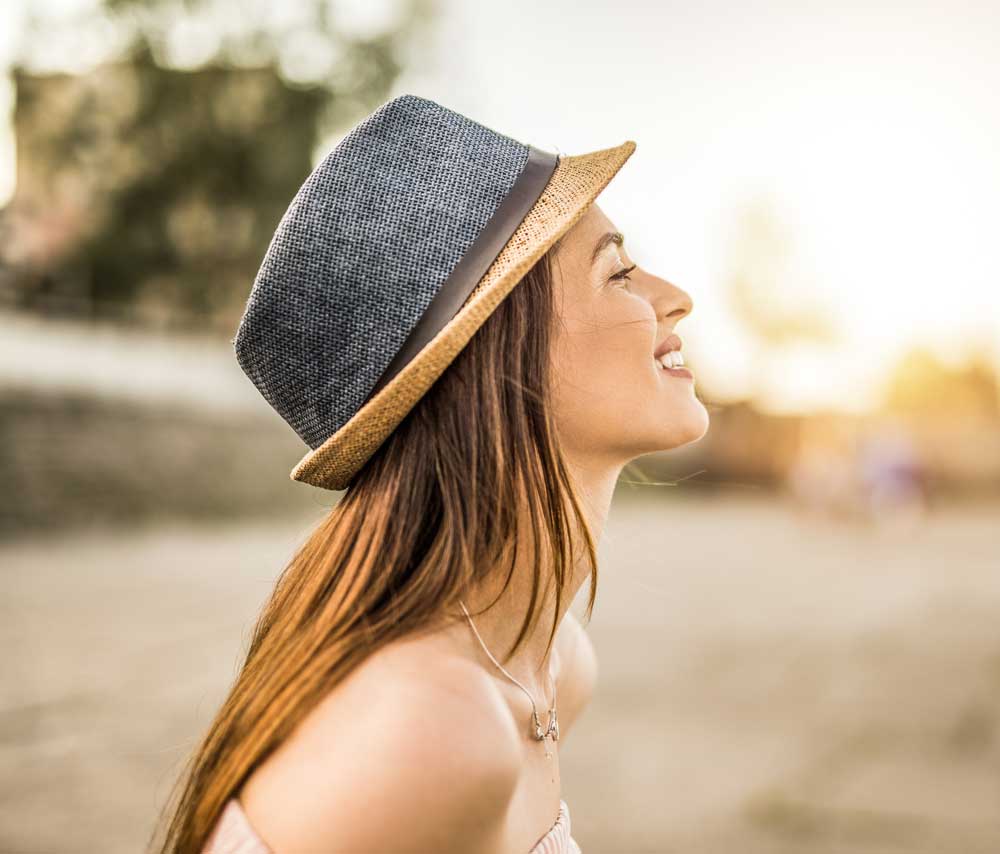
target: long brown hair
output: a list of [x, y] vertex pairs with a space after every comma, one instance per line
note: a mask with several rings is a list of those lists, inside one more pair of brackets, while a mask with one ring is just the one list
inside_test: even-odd
[[[553, 586], [557, 615], [577, 557], [575, 544], [583, 541], [591, 571], [588, 620], [596, 598], [597, 572], [595, 546], [558, 445], [548, 403], [550, 342], [555, 319], [552, 286], [551, 248], [501, 303], [448, 368], [367, 463], [340, 500], [292, 556], [256, 623], [246, 658], [230, 692], [176, 785], [157, 827], [167, 826], [161, 854], [198, 854], [227, 801], [319, 701], [371, 653], [395, 639], [440, 624], [471, 585], [483, 580], [483, 573], [506, 570], [504, 591], [511, 580], [516, 555], [526, 540], [534, 546], [532, 592], [526, 616], [509, 657], [535, 627]], [[527, 510], [528, 530], [518, 530], [518, 507]], [[554, 621], [549, 636], [550, 649], [558, 626]]]

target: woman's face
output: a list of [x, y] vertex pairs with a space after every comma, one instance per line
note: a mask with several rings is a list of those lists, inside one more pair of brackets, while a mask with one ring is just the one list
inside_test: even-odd
[[695, 395], [693, 379], [667, 373], [653, 357], [654, 350], [672, 333], [678, 321], [692, 311], [693, 301], [686, 291], [637, 266], [628, 273], [628, 279], [614, 279], [613, 275], [634, 265], [624, 246], [602, 238], [618, 231], [595, 202], [565, 236], [553, 256], [555, 308], [560, 318], [554, 340], [554, 410], [559, 433], [566, 450], [583, 463], [622, 465], [638, 456], [687, 444], [705, 435], [709, 422], [707, 411]]

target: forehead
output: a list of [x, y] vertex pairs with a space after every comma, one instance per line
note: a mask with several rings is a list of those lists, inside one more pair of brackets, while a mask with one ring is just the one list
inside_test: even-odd
[[604, 242], [596, 261], [607, 255], [613, 256], [618, 247], [615, 241], [604, 239], [610, 233], [617, 233], [618, 229], [596, 203], [592, 203], [581, 218], [565, 235], [556, 252], [563, 264], [567, 263], [578, 269], [589, 269], [594, 261], [594, 253], [599, 243]]

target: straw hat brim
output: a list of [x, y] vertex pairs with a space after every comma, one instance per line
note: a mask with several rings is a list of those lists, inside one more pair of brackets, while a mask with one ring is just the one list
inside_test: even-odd
[[345, 490], [355, 475], [450, 364], [494, 310], [548, 249], [582, 217], [587, 209], [632, 154], [637, 144], [630, 140], [618, 146], [578, 155], [561, 155], [543, 191], [455, 316], [382, 388], [341, 427], [318, 447], [309, 451], [292, 470], [289, 478], [330, 490]]

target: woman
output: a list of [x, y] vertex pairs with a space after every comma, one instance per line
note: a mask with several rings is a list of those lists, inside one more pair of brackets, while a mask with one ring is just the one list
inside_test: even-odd
[[634, 264], [617, 229], [594, 200], [635, 149], [635, 142], [578, 156], [558, 156], [518, 142], [427, 99], [403, 94], [383, 105], [348, 134], [307, 179], [282, 219], [258, 273], [234, 342], [238, 362], [266, 399], [310, 446], [291, 478], [346, 493], [287, 565], [259, 619], [244, 666], [190, 765], [167, 829], [163, 852], [576, 852], [567, 805], [561, 798], [557, 749], [590, 696], [596, 671], [593, 649], [567, 607], [589, 575], [588, 620], [598, 583], [595, 550], [619, 471], [636, 456], [693, 442], [707, 431], [707, 415], [680, 360], [675, 324], [693, 309], [688, 293]]

